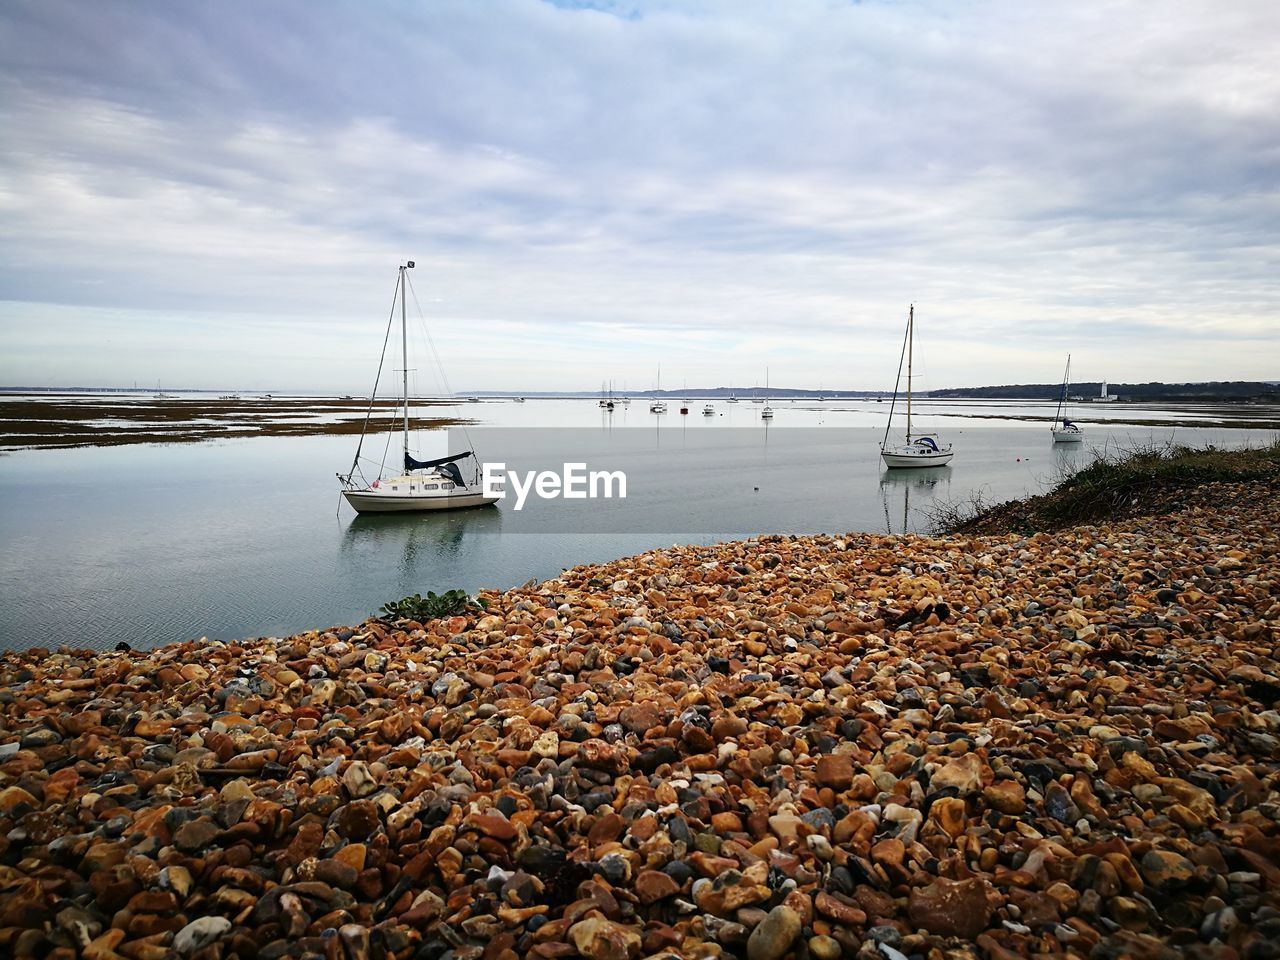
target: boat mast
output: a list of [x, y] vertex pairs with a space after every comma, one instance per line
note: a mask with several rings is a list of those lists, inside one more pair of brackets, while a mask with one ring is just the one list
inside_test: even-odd
[[404, 438], [403, 442], [407, 468], [407, 460], [409, 453], [409, 413], [407, 351], [407, 331], [406, 308], [407, 293], [406, 284], [406, 270], [414, 266], [413, 260], [400, 267], [400, 287], [402, 326], [403, 388], [404, 407], [403, 430]]
[[912, 433], [911, 421], [912, 405], [912, 365], [913, 343], [913, 303], [909, 310], [908, 333], [908, 356], [907, 360], [908, 374], [906, 403], [907, 415], [906, 442], [910, 445]]
[[1055, 417], [1054, 423], [1052, 428], [1056, 429], [1057, 426], [1062, 419], [1062, 413], [1068, 396], [1069, 384], [1070, 358], [1070, 354], [1068, 354], [1062, 391]]

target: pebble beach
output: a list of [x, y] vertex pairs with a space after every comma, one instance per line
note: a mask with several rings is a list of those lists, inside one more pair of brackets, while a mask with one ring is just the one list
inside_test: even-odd
[[0, 954], [20, 958], [427, 960], [638, 960], [645, 957], [781, 959], [1280, 957], [1280, 514], [1274, 482], [1205, 485], [1162, 512], [1039, 534], [778, 537], [665, 550], [566, 572], [557, 579], [483, 597], [485, 610], [423, 623], [385, 620], [237, 643], [188, 642], [143, 653], [36, 649], [0, 656]]

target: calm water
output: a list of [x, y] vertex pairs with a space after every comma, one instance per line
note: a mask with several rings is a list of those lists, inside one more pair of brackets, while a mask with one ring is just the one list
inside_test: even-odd
[[[759, 420], [760, 405], [715, 403], [716, 417], [701, 417], [702, 400], [690, 402], [691, 414], [654, 418], [640, 399], [609, 417], [588, 401], [487, 402], [458, 408], [481, 422], [469, 436], [484, 458], [528, 470], [576, 460], [629, 474], [626, 501], [532, 501], [518, 514], [507, 500], [497, 508], [435, 515], [359, 518], [340, 501], [335, 473], [349, 465], [355, 444], [345, 437], [269, 438], [206, 444], [18, 452], [1, 457], [0, 648], [63, 645], [109, 647], [123, 640], [138, 647], [204, 636], [231, 639], [357, 622], [391, 599], [430, 589], [505, 588], [558, 575], [567, 566], [611, 559], [674, 543], [701, 543], [760, 534], [920, 529], [930, 502], [981, 493], [994, 501], [1040, 491], [1062, 471], [1085, 462], [1092, 447], [1111, 441], [1264, 442], [1267, 433], [1186, 428], [1092, 427], [1085, 450], [1051, 446], [1045, 425], [952, 416], [963, 412], [1010, 416], [1045, 413], [1043, 404], [924, 407], [926, 424], [956, 444], [953, 465], [930, 471], [884, 471], [876, 453], [888, 404], [775, 402], [776, 419], [766, 430]], [[450, 439], [444, 432], [422, 435], [419, 456], [442, 453]]]

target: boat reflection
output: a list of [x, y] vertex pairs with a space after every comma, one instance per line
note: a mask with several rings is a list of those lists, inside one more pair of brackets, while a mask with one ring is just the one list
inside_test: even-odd
[[1058, 474], [1058, 479], [1064, 479], [1069, 475], [1079, 470], [1097, 456], [1097, 451], [1086, 443], [1056, 443], [1051, 446], [1053, 462]]
[[342, 558], [362, 562], [366, 560], [383, 563], [393, 558], [398, 559], [397, 566], [403, 569], [415, 569], [435, 561], [456, 559], [463, 554], [467, 541], [500, 534], [502, 527], [502, 511], [491, 507], [468, 510], [405, 514], [359, 514], [349, 523], [343, 533], [341, 549]]
[[[927, 532], [928, 518], [920, 515], [920, 505], [940, 497], [944, 500], [950, 496], [952, 469], [948, 464], [941, 467], [923, 468], [903, 468], [887, 469], [882, 472], [879, 485], [884, 513], [886, 533], [892, 535]], [[916, 515], [912, 515], [914, 493]]]

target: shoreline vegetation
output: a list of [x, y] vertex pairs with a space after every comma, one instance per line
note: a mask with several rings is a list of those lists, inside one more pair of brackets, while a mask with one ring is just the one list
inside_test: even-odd
[[1280, 438], [1265, 446], [1230, 450], [1207, 446], [1195, 448], [1174, 444], [1119, 445], [1102, 449], [1087, 466], [1062, 476], [1049, 493], [995, 504], [987, 503], [980, 493], [924, 508], [931, 528], [938, 534], [1030, 534], [1132, 517], [1165, 515], [1194, 506], [1212, 507], [1232, 485], [1247, 484], [1247, 497], [1280, 497]]
[[[53, 397], [18, 398], [0, 394], [0, 450], [110, 446], [140, 443], [191, 443], [252, 437], [359, 435], [369, 406], [369, 399], [315, 398], [129, 398], [125, 399]], [[410, 430], [429, 430], [476, 423], [468, 418], [410, 416]], [[396, 431], [402, 427], [395, 411], [402, 408], [396, 400], [379, 400], [373, 405], [382, 422], [371, 422], [370, 431], [378, 431], [394, 421]], [[454, 401], [413, 400], [414, 408], [455, 407]]]
[[316, 957], [479, 960], [631, 960], [660, 956], [759, 960], [927, 957], [1269, 958], [1280, 938], [1280, 506], [1276, 446], [1260, 451], [1137, 451], [1096, 464], [1018, 512], [1008, 504], [973, 521], [983, 530], [940, 536], [789, 536], [651, 551], [504, 592], [407, 598], [361, 624], [230, 643], [195, 641], [139, 653], [33, 649], [0, 657], [0, 953], [133, 960]]

